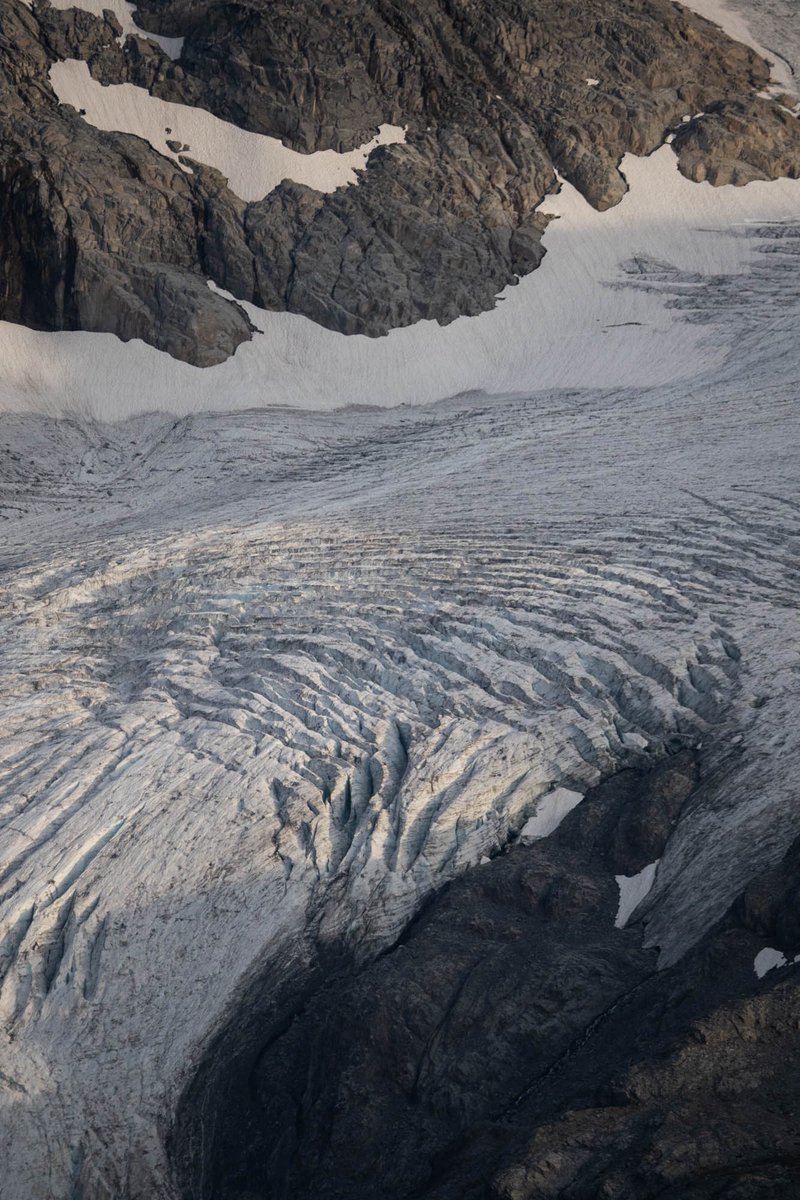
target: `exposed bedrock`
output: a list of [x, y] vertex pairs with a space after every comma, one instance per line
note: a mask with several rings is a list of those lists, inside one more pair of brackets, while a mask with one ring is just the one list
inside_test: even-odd
[[[568, 1085], [563, 1112], [616, 1108], [577, 1134], [566, 1177], [580, 1181], [581, 1137], [594, 1156], [601, 1126], [628, 1184], [647, 1155], [629, 1116], [656, 1132], [689, 1090], [651, 1074], [652, 1053], [667, 1054], [677, 981], [702, 1001], [728, 989], [747, 1006], [797, 971], [784, 965], [756, 980], [755, 960], [795, 957], [791, 877], [762, 884], [797, 838], [797, 533], [793, 343], [755, 325], [737, 340], [737, 359], [689, 387], [526, 398], [474, 396], [416, 409], [143, 417], [113, 424], [15, 414], [3, 419], [4, 545], [2, 796], [4, 845], [0, 1157], [7, 1200], [44, 1200], [65, 1200], [174, 1200], [177, 1194], [270, 1196], [269, 1189], [366, 1188], [354, 1158], [412, 1161], [425, 1118], [433, 1131], [414, 1168], [413, 1186], [457, 1189], [450, 1176], [464, 1162], [466, 1186], [546, 1159], [528, 1140], [558, 1120], [551, 1063]], [[700, 1127], [709, 1148], [739, 1085], [760, 1137], [748, 1160], [777, 1164], [758, 1073], [741, 1076], [726, 1008], [708, 1039], [711, 1127], [687, 1116], [689, 1159]], [[589, 793], [546, 845], [505, 849], [552, 800], [554, 787], [582, 793], [616, 772], [615, 792]], [[562, 1052], [596, 1027], [613, 1048], [612, 1065], [567, 1077]], [[715, 960], [685, 958], [746, 894]], [[632, 1044], [659, 1094], [623, 1102]], [[618, 929], [617, 874], [643, 902]], [[652, 1150], [659, 1176], [684, 1153], [677, 1136]], [[623, 1027], [593, 1022], [624, 994], [633, 1006]], [[384, 1152], [371, 1150], [369, 1112], [387, 1115]], [[173, 1127], [172, 1156], [183, 1189], [172, 1188], [163, 1137]], [[632, 990], [644, 978], [655, 989], [643, 1008]], [[495, 1158], [478, 1137], [499, 1128]], [[281, 1137], [274, 1140], [275, 1113], [287, 1094]], [[769, 1062], [795, 1109], [777, 1054]], [[762, 1046], [778, 1037], [767, 1013]], [[534, 1083], [548, 1106], [532, 1111]], [[663, 775], [641, 776], [658, 759]]]
[[[545, 220], [535, 209], [561, 173], [599, 210], [618, 203], [627, 188], [618, 166], [625, 152], [649, 153], [690, 113], [722, 113], [705, 121], [700, 151], [683, 134], [681, 166], [691, 177], [723, 182], [798, 173], [797, 119], [772, 102], [752, 100], [769, 79], [768, 67], [754, 52], [729, 40], [714, 26], [666, 0], [554, 3], [550, 0], [441, 0], [398, 5], [382, 0], [325, 4], [150, 3], [136, 9], [141, 26], [186, 38], [177, 63], [154, 43], [122, 34], [115, 17], [0, 0], [0, 317], [42, 328], [99, 330], [140, 338], [198, 366], [223, 361], [252, 331], [243, 310], [205, 287], [210, 278], [242, 301], [303, 314], [339, 332], [377, 335], [424, 318], [445, 322], [492, 307], [498, 291], [539, 265]], [[199, 106], [247, 129], [279, 137], [298, 150], [349, 149], [370, 139], [383, 121], [407, 125], [407, 143], [373, 152], [358, 184], [326, 195], [287, 181], [260, 202], [243, 204], [216, 171], [196, 166], [191, 176], [137, 137], [94, 129], [54, 95], [47, 75], [52, 62], [82, 57], [101, 83], [131, 81], [163, 99]]]
[[752, 181], [782, 177], [797, 178], [800, 174], [800, 122], [795, 115], [780, 104], [754, 96], [750, 101], [722, 102], [715, 105], [680, 129], [674, 139], [673, 147], [679, 158], [679, 168], [687, 177], [697, 181], [707, 180], [716, 186], [727, 184], [743, 185]]
[[[136, 336], [200, 366], [222, 361], [252, 332], [243, 310], [209, 291], [205, 278], [214, 272], [221, 242], [230, 279], [244, 278], [252, 263], [240, 245], [240, 220], [232, 196], [217, 177], [186, 174], [139, 139], [123, 135], [102, 135], [85, 124], [75, 110], [58, 107], [47, 83], [48, 56], [38, 40], [35, 18], [20, 4], [0, 8], [0, 92], [2, 96], [2, 153], [0, 157], [0, 316], [41, 329], [81, 329], [112, 332], [127, 340]], [[214, 190], [225, 192], [217, 203]]]
[[765, 941], [791, 955], [800, 949], [797, 842], [781, 864], [755, 878], [718, 924], [679, 963], [659, 972], [657, 948], [644, 949], [642, 921], [617, 929], [618, 876], [634, 876], [661, 854], [698, 781], [697, 756], [683, 748], [648, 769], [625, 769], [592, 790], [552, 836], [531, 846], [515, 845], [458, 878], [429, 902], [390, 951], [365, 967], [349, 952], [326, 951], [314, 958], [313, 932], [293, 958], [294, 984], [274, 971], [255, 984], [184, 1098], [172, 1144], [173, 1161], [187, 1196], [234, 1199], [425, 1200], [569, 1200], [796, 1196], [800, 1178], [796, 1030], [800, 1009], [795, 966], [757, 978], [752, 963]]

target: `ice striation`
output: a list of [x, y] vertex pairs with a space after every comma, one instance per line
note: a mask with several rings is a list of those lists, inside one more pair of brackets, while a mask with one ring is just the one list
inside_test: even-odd
[[343, 944], [361, 961], [393, 942], [426, 897], [442, 883], [510, 844], [557, 788], [578, 795], [620, 766], [701, 742], [705, 777], [666, 846], [653, 887], [636, 911], [648, 941], [673, 962], [720, 916], [751, 874], [781, 858], [796, 831], [791, 769], [799, 757], [791, 712], [797, 696], [796, 410], [778, 364], [760, 384], [741, 359], [720, 383], [624, 392], [457, 398], [432, 407], [310, 413], [279, 410], [182, 418], [140, 417], [117, 425], [10, 413], [2, 420], [4, 542], [2, 792], [2, 1024], [4, 1040], [3, 1156], [13, 1166], [10, 1196], [31, 1196], [46, 1158], [55, 1196], [77, 1170], [87, 1194], [170, 1195], [164, 1140], [176, 1099], [202, 1052], [254, 973], [292, 949], [299, 930], [314, 928], [318, 946]]

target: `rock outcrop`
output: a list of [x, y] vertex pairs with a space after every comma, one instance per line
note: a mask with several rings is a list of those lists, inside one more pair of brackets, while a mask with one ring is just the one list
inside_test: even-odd
[[706, 180], [716, 186], [730, 184], [742, 186], [754, 180], [768, 180], [783, 177], [800, 178], [800, 121], [792, 111], [774, 101], [754, 97], [748, 101], [720, 102], [695, 118], [679, 130], [672, 144], [678, 156], [680, 170], [689, 178], [697, 182]]
[[590, 1200], [793, 1198], [800, 1183], [800, 1146], [795, 1117], [799, 1095], [795, 1042], [800, 1005], [796, 966], [756, 978], [753, 956], [766, 939], [791, 955], [800, 947], [797, 842], [780, 865], [755, 878], [719, 924], [675, 967], [657, 970], [658, 949], [641, 947], [642, 925], [614, 929], [618, 893], [613, 874], [634, 875], [649, 857], [659, 857], [697, 781], [694, 755], [684, 749], [647, 772], [626, 770], [592, 790], [552, 836], [529, 848], [517, 846], [460, 877], [432, 901], [391, 951], [362, 971], [332, 960], [299, 990], [294, 1008], [239, 1077], [236, 1101], [225, 1107], [212, 1173], [195, 1194], [190, 1180], [198, 1164], [178, 1138], [175, 1149], [192, 1195], [342, 1200]]
[[[104, 135], [88, 126], [74, 110], [58, 105], [46, 79], [50, 59], [34, 16], [21, 3], [0, 6], [0, 70], [2, 74], [2, 153], [0, 157], [0, 315], [42, 329], [81, 329], [112, 332], [126, 340], [138, 336], [159, 348], [202, 366], [225, 360], [250, 333], [250, 323], [242, 310], [210, 291], [205, 279], [214, 272], [221, 241], [230, 279], [241, 269], [240, 222], [232, 198], [219, 180], [186, 175], [172, 161], [156, 153], [142, 140], [124, 135]], [[77, 29], [105, 27], [83, 13], [71, 19]]]
[[[210, 278], [242, 302], [300, 313], [338, 332], [377, 335], [424, 318], [445, 322], [491, 308], [499, 291], [539, 265], [545, 220], [535, 209], [561, 173], [599, 210], [618, 203], [627, 188], [618, 166], [625, 152], [650, 153], [688, 113], [707, 111], [703, 146], [695, 150], [691, 126], [678, 147], [683, 168], [692, 177], [735, 182], [797, 172], [797, 121], [774, 103], [752, 99], [770, 77], [767, 65], [752, 51], [730, 41], [719, 29], [666, 0], [552, 3], [548, 0], [452, 0], [397, 6], [389, 0], [346, 0], [329, 4], [151, 3], [136, 10], [140, 25], [185, 39], [176, 63], [155, 43], [122, 34], [116, 17], [3, 0], [0, 4], [0, 93], [2, 100], [0, 174], [0, 317], [47, 329], [103, 330], [142, 339], [198, 366], [220, 362], [252, 333], [244, 311], [205, 286]], [[164, 99], [199, 106], [248, 130], [279, 137], [297, 150], [349, 149], [369, 139], [383, 121], [407, 126], [407, 143], [374, 151], [357, 186], [323, 194], [287, 181], [262, 200], [244, 205], [217, 172], [197, 164], [191, 176], [139, 138], [94, 129], [52, 93], [48, 67], [65, 58], [83, 58], [101, 83], [129, 81]], [[759, 113], [742, 133], [737, 113]]]

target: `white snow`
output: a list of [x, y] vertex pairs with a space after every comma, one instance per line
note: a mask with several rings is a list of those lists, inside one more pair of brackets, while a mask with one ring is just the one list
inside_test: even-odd
[[657, 859], [644, 867], [641, 871], [632, 876], [617, 875], [615, 878], [619, 888], [619, 903], [615, 923], [616, 928], [624, 928], [632, 914], [641, 902], [651, 892], [660, 860]]
[[[428, 320], [377, 339], [333, 333], [294, 313], [269, 313], [243, 304], [259, 334], [219, 367], [197, 370], [139, 342], [123, 344], [109, 334], [43, 333], [0, 322], [0, 409], [84, 414], [113, 419], [158, 408], [177, 413], [283, 405], [322, 410], [348, 404], [390, 405], [431, 401], [474, 388], [496, 393], [564, 387], [621, 387], [658, 385], [722, 365], [736, 336], [726, 311], [716, 321], [688, 323], [676, 305], [673, 278], [687, 277], [677, 290], [686, 295], [707, 280], [748, 270], [759, 242], [746, 234], [795, 218], [800, 208], [800, 180], [717, 188], [688, 181], [677, 171], [675, 155], [666, 145], [648, 158], [626, 157], [622, 166], [631, 189], [616, 208], [598, 214], [567, 184], [541, 208], [558, 216], [545, 233], [546, 256], [539, 269], [502, 293], [495, 309], [474, 318], [461, 318], [444, 328]], [[637, 265], [625, 272], [620, 265], [633, 259]], [[774, 322], [784, 319], [776, 305]]]
[[800, 954], [790, 960], [780, 951], [774, 948], [765, 947], [756, 955], [753, 965], [756, 976], [761, 979], [771, 970], [785, 967], [792, 964], [800, 963]]
[[137, 6], [127, 0], [50, 0], [52, 7], [62, 10], [78, 8], [101, 18], [104, 10], [110, 10], [118, 20], [123, 32], [118, 40], [121, 45], [128, 36], [140, 37], [157, 43], [169, 57], [175, 60], [180, 57], [184, 40], [182, 37], [168, 37], [144, 31], [135, 22], [134, 15]]
[[774, 948], [764, 947], [756, 956], [753, 964], [755, 973], [759, 979], [763, 978], [766, 973], [773, 969], [783, 967], [789, 964], [783, 953]]
[[[342, 154], [330, 149], [306, 155], [286, 147], [279, 139], [246, 131], [202, 109], [161, 100], [131, 83], [104, 86], [92, 78], [86, 62], [68, 59], [50, 66], [50, 81], [60, 101], [84, 112], [85, 120], [98, 129], [128, 133], [145, 139], [160, 153], [173, 159], [186, 172], [191, 168], [180, 161], [185, 156], [217, 169], [227, 178], [232, 191], [245, 201], [261, 200], [286, 178], [324, 193], [358, 182], [358, 172], [364, 169], [372, 152], [379, 146], [401, 143], [405, 140], [405, 129], [384, 123], [374, 138], [357, 149]], [[166, 141], [179, 142], [185, 149], [173, 152]]]
[[553, 833], [565, 818], [584, 798], [584, 793], [563, 787], [559, 787], [542, 797], [537, 803], [535, 812], [525, 823], [520, 832], [519, 839], [522, 844], [528, 844], [546, 837]]

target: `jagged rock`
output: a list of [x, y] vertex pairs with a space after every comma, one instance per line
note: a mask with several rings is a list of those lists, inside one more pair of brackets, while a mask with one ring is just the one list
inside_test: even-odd
[[676, 134], [673, 145], [683, 174], [697, 182], [706, 180], [716, 186], [728, 184], [742, 185], [755, 180], [800, 177], [800, 120], [778, 103], [755, 97], [749, 100], [719, 103], [691, 121]]
[[[209, 291], [208, 277], [242, 286], [251, 272], [250, 259], [241, 245], [240, 218], [241, 207], [210, 171], [189, 177], [139, 139], [121, 134], [103, 134], [88, 127], [72, 109], [59, 107], [48, 94], [46, 54], [34, 35], [32, 15], [21, 5], [0, 8], [0, 63], [6, 70], [2, 113], [3, 153], [0, 157], [0, 239], [3, 249], [0, 271], [0, 309], [3, 317], [43, 329], [83, 329], [112, 332], [127, 340], [136, 336], [200, 366], [224, 361], [252, 331], [243, 310]], [[70, 12], [75, 27], [84, 25]]]
[[[490, 308], [500, 290], [539, 264], [544, 220], [534, 211], [561, 171], [599, 210], [619, 202], [627, 186], [617, 166], [625, 152], [648, 153], [688, 111], [750, 104], [752, 92], [766, 83], [769, 69], [753, 52], [728, 40], [717, 28], [665, 0], [551, 3], [547, 0], [445, 0], [396, 6], [388, 0], [342, 0], [329, 4], [150, 3], [136, 9], [143, 27], [185, 38], [179, 62], [172, 62], [154, 42], [122, 35], [116, 18], [0, 0], [0, 73], [3, 201], [0, 207], [0, 316], [46, 329], [100, 329], [143, 339], [199, 365], [220, 361], [251, 333], [244, 312], [201, 287], [209, 277], [243, 301], [303, 314], [339, 332], [377, 335], [424, 318], [443, 322]], [[300, 150], [348, 149], [369, 139], [382, 121], [407, 125], [408, 144], [375, 152], [358, 186], [321, 196], [286, 182], [264, 200], [245, 207], [212, 170], [199, 168], [189, 177], [149, 146], [128, 136], [98, 132], [57, 102], [48, 81], [49, 64], [68, 57], [84, 58], [102, 83], [130, 81], [165, 99], [201, 106], [250, 130], [277, 136]], [[760, 122], [745, 167], [729, 170], [730, 136], [703, 153], [706, 175], [745, 180], [754, 170], [793, 171], [795, 130], [789, 115]], [[160, 279], [159, 293], [142, 300], [142, 279]]]
[[[655, 831], [647, 853], [661, 853], [672, 821], [697, 780], [694, 756], [686, 752], [660, 762], [652, 772], [625, 771], [593, 789], [553, 836], [529, 848], [517, 847], [459, 878], [430, 903], [391, 952], [361, 972], [343, 958], [297, 987], [292, 1019], [275, 1029], [238, 1082], [236, 1101], [224, 1114], [205, 1187], [224, 1200], [248, 1197], [332, 1200], [598, 1200], [790, 1199], [800, 1182], [795, 1039], [800, 1006], [796, 967], [757, 981], [752, 966], [753, 947], [777, 930], [788, 948], [800, 947], [800, 908], [796, 878], [799, 840], [780, 865], [757, 878], [695, 950], [668, 971], [656, 971], [656, 953], [640, 948], [640, 929], [614, 930], [615, 887], [608, 870], [633, 816]], [[174, 1152], [189, 1185], [202, 1163], [183, 1155], [179, 1138]]]

